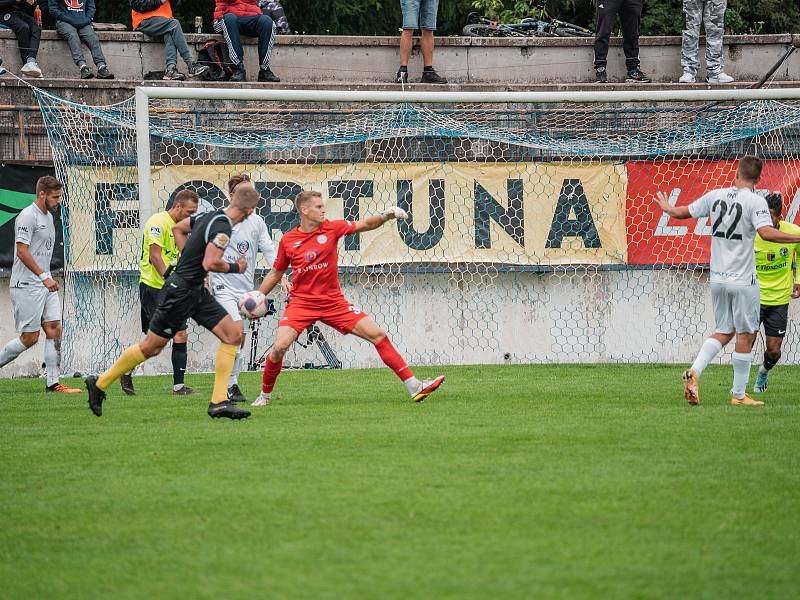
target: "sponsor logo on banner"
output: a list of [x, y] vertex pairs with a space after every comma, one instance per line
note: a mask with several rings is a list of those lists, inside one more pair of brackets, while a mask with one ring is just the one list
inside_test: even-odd
[[[327, 217], [332, 220], [379, 213], [389, 206], [398, 206], [410, 214], [408, 220], [394, 221], [378, 229], [346, 236], [340, 243], [340, 266], [416, 263], [474, 262], [529, 266], [625, 264], [626, 260], [625, 209], [627, 172], [624, 163], [584, 164], [554, 163], [449, 163], [274, 165], [232, 165], [231, 170], [254, 173], [253, 183], [263, 199], [258, 211], [276, 244], [283, 234], [299, 224], [290, 200], [302, 189], [320, 191], [327, 202]], [[119, 186], [131, 186], [129, 169], [72, 167], [69, 173], [73, 246], [92, 249], [76, 255], [74, 269], [136, 268], [129, 255], [139, 234], [135, 226], [123, 227], [127, 220], [113, 216], [135, 208], [139, 204], [127, 201], [128, 196], [112, 192]], [[164, 209], [178, 189], [195, 189], [209, 204], [224, 206], [226, 181], [220, 177], [221, 170], [212, 165], [176, 165], [152, 169], [153, 212]], [[106, 232], [113, 223], [113, 235], [105, 235], [102, 246], [96, 242], [98, 232]], [[99, 212], [97, 198], [102, 189], [109, 200]]]
[[[709, 264], [711, 225], [708, 218], [681, 220], [673, 219], [661, 211], [655, 201], [656, 191], [663, 191], [669, 195], [670, 203], [674, 206], [689, 205], [708, 191], [733, 186], [738, 160], [664, 160], [660, 161], [632, 161], [627, 163], [626, 222], [628, 263], [632, 265], [652, 265]], [[787, 221], [796, 222], [800, 206], [800, 160], [766, 160], [756, 192], [762, 194], [774, 191], [780, 191], [788, 205], [785, 211]]]

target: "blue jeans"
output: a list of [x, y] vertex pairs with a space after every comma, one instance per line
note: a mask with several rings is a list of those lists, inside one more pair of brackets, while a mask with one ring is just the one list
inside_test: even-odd
[[194, 65], [194, 60], [192, 57], [185, 39], [179, 22], [175, 19], [169, 19], [165, 17], [151, 17], [142, 21], [136, 31], [140, 32], [151, 37], [162, 37], [164, 42], [165, 52], [165, 62], [167, 66], [177, 66], [177, 53], [179, 53], [188, 66]]
[[243, 17], [238, 16], [232, 13], [226, 13], [222, 18], [214, 22], [214, 30], [223, 35], [228, 46], [231, 61], [237, 64], [244, 64], [243, 48], [241, 41], [241, 35], [258, 38], [258, 48], [260, 69], [268, 70], [274, 41], [275, 27], [272, 19], [266, 15]]
[[438, 0], [400, 0], [403, 19], [402, 29], [412, 29], [410, 30], [424, 29], [434, 31], [436, 30], [436, 26], [438, 7]]

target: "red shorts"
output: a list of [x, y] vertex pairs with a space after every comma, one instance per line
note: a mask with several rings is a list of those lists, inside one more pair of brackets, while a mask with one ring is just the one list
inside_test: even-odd
[[300, 333], [315, 322], [319, 320], [343, 334], [349, 334], [359, 320], [367, 316], [361, 309], [348, 302], [345, 298], [338, 300], [321, 300], [315, 301], [303, 300], [295, 298], [289, 302], [278, 325], [291, 327]]

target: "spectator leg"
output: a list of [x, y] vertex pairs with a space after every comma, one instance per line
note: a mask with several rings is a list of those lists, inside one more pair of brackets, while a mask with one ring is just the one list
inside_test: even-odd
[[706, 38], [706, 59], [707, 69], [709, 76], [717, 75], [724, 71], [723, 41], [724, 29], [724, 19], [727, 2], [724, 0], [706, 0], [704, 8], [703, 19], [705, 28]]
[[703, 6], [706, 0], [683, 0], [683, 22], [681, 56], [681, 65], [684, 72], [696, 74], [699, 66], [698, 55], [700, 29], [703, 12]]
[[414, 29], [403, 29], [401, 34], [399, 56], [400, 66], [407, 66], [409, 61], [413, 45], [413, 39]]
[[104, 65], [108, 65], [106, 59], [102, 51], [98, 37], [92, 25], [88, 24], [77, 31], [81, 41], [86, 44], [89, 49], [96, 67], [99, 68]]
[[620, 8], [620, 17], [622, 26], [623, 38], [623, 49], [625, 57], [626, 67], [628, 71], [639, 68], [640, 64], [639, 53], [639, 28], [643, 5], [643, 0], [624, 0]]
[[260, 15], [262, 16], [251, 17], [240, 19], [240, 31], [245, 35], [257, 37], [258, 41], [259, 67], [263, 70], [269, 69], [270, 60], [273, 48], [275, 33], [275, 25], [272, 19], [267, 15]]
[[2, 23], [11, 29], [17, 39], [18, 47], [22, 63], [25, 64], [29, 58], [36, 58], [38, 51], [40, 36], [40, 31], [33, 18], [21, 13], [11, 13], [11, 17]]
[[231, 61], [235, 64], [244, 64], [243, 52], [240, 35], [239, 17], [231, 13], [226, 13], [223, 18], [216, 21], [214, 25], [216, 31], [222, 34], [228, 46], [229, 54]]
[[58, 33], [67, 43], [70, 50], [73, 61], [78, 66], [86, 64], [85, 58], [82, 49], [78, 30], [72, 25], [63, 21], [56, 21], [56, 29]]
[[597, 3], [597, 30], [595, 35], [594, 48], [594, 68], [606, 67], [610, 35], [622, 0], [604, 0]]

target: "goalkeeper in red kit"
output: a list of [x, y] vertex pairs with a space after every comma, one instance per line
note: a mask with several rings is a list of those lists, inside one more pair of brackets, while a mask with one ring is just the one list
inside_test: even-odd
[[353, 334], [374, 344], [383, 362], [395, 372], [405, 385], [412, 399], [420, 402], [441, 385], [446, 377], [440, 376], [431, 380], [419, 381], [380, 327], [365, 313], [347, 301], [339, 287], [337, 242], [343, 236], [376, 229], [391, 219], [405, 219], [409, 216], [399, 207], [389, 208], [379, 215], [374, 215], [358, 221], [337, 220], [331, 221], [325, 218], [325, 203], [320, 193], [306, 190], [296, 196], [294, 204], [300, 218], [300, 225], [283, 235], [280, 241], [274, 266], [262, 281], [259, 290], [266, 295], [279, 283], [285, 271], [290, 267], [293, 271], [290, 301], [279, 323], [274, 343], [267, 357], [262, 382], [262, 391], [254, 406], [263, 406], [268, 404], [286, 352], [302, 331], [318, 320], [345, 334]]

